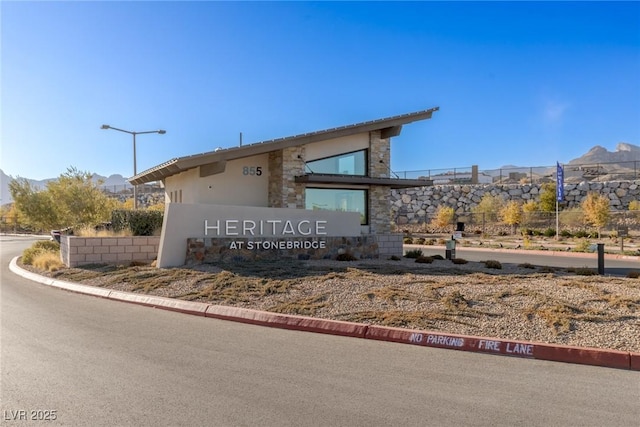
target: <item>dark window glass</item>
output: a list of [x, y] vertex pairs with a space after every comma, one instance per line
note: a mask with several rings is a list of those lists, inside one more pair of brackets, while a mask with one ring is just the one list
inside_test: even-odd
[[360, 151], [352, 152], [317, 160], [307, 162], [306, 164], [308, 173], [329, 174], [349, 175], [366, 176], [366, 158], [367, 150], [362, 150]]

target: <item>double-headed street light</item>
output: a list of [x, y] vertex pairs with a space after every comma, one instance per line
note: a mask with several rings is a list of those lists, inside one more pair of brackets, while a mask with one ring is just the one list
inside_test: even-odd
[[[113, 127], [109, 125], [103, 124], [100, 129], [110, 129], [126, 133], [133, 135], [133, 166], [134, 172], [133, 176], [137, 175], [136, 145], [136, 135], [143, 134], [157, 133], [158, 134], [165, 134], [166, 132], [165, 130], [161, 130], [145, 131], [140, 132], [132, 131], [125, 130]], [[137, 209], [137, 186], [133, 184], [133, 191], [134, 209]]]

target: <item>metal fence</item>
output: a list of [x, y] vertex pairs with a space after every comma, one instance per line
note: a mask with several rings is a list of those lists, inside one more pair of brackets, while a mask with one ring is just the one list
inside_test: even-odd
[[[460, 167], [444, 169], [433, 169], [395, 172], [396, 177], [404, 179], [423, 179], [433, 181], [433, 185], [454, 184], [539, 184], [547, 182], [555, 182], [556, 166], [542, 166], [505, 168], [481, 170], [476, 165], [468, 167]], [[636, 180], [640, 179], [640, 161], [570, 164], [564, 164], [564, 183], [577, 183], [585, 181], [607, 181]]]

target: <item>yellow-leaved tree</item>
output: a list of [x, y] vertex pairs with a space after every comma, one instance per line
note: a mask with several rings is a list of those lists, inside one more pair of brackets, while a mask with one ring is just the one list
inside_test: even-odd
[[523, 217], [522, 206], [516, 201], [512, 200], [507, 203], [500, 211], [500, 215], [503, 222], [508, 225], [512, 226], [512, 233], [515, 233], [517, 227], [521, 222]]
[[583, 211], [585, 221], [598, 229], [598, 239], [601, 235], [601, 230], [607, 223], [610, 217], [610, 199], [602, 194], [590, 192], [582, 202], [581, 207]]
[[435, 228], [440, 228], [438, 229], [446, 228], [452, 224], [453, 222], [455, 212], [453, 208], [445, 205], [440, 205], [437, 209], [435, 216], [431, 221], [431, 226]]

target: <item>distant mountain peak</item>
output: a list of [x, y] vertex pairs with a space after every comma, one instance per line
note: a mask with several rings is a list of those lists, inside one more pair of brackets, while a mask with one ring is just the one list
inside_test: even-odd
[[623, 142], [619, 142], [616, 147], [616, 151], [628, 151], [632, 152], [637, 151], [635, 152], [640, 151], [640, 146], [638, 146], [631, 144]]

